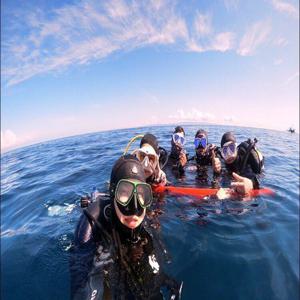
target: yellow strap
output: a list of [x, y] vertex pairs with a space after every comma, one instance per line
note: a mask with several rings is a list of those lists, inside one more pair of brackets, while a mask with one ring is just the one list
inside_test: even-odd
[[138, 135], [137, 135], [132, 138], [127, 145], [124, 151], [123, 155], [127, 154], [128, 151], [132, 143], [136, 140], [140, 138], [143, 138], [144, 135], [140, 135], [142, 134]]

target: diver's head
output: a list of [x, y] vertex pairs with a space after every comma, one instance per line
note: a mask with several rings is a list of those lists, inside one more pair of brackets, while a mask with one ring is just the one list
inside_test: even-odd
[[204, 154], [207, 148], [208, 144], [208, 136], [206, 131], [202, 129], [200, 129], [196, 132], [194, 142], [196, 154], [201, 156], [202, 155]]
[[140, 144], [140, 148], [144, 147], [142, 146], [146, 144], [147, 144], [151, 146], [154, 150], [156, 153], [157, 155], [159, 152], [159, 148], [157, 138], [152, 134], [148, 133], [146, 134], [145, 134], [141, 140]]
[[233, 133], [231, 132], [227, 132], [222, 136], [221, 143], [221, 152], [222, 156], [225, 161], [226, 164], [230, 164], [232, 163], [236, 160], [237, 156], [237, 148], [236, 139]]
[[157, 138], [153, 135], [149, 133], [145, 134], [141, 141], [140, 145], [140, 149], [134, 150], [134, 154], [138, 159], [141, 163], [145, 173], [146, 177], [147, 178], [154, 174], [156, 169], [157, 169], [159, 161], [159, 150]]
[[176, 126], [172, 135], [172, 138], [171, 143], [173, 150], [174, 152], [174, 150], [179, 153], [182, 150], [185, 143], [185, 133], [184, 129], [180, 126]]
[[110, 188], [110, 194], [112, 203], [112, 207], [119, 222], [130, 229], [136, 229], [142, 222], [145, 216], [146, 208], [151, 204], [152, 198], [152, 191], [150, 186], [145, 181], [145, 174], [142, 165], [136, 157], [132, 155], [125, 155], [118, 159], [113, 168], [111, 173]]

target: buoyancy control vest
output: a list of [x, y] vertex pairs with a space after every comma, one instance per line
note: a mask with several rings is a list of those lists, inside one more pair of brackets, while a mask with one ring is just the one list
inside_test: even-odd
[[256, 146], [257, 140], [256, 137], [253, 141], [250, 139], [241, 143], [238, 147], [238, 151], [239, 163], [240, 161], [238, 170], [241, 175], [245, 173], [246, 171], [247, 166], [249, 165], [254, 174], [261, 174], [262, 171], [264, 167], [264, 158], [260, 151], [259, 151]]

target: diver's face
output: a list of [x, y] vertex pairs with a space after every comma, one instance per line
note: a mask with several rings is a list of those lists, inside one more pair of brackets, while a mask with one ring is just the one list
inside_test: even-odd
[[205, 153], [206, 149], [207, 148], [198, 147], [200, 148], [196, 149], [196, 153], [201, 156], [202, 155]]
[[135, 154], [137, 158], [138, 158], [142, 165], [146, 176], [146, 178], [148, 178], [154, 173], [156, 168], [157, 168], [158, 162], [158, 156], [152, 146], [148, 144], [144, 144], [141, 149], [137, 150]]
[[225, 161], [226, 164], [231, 164], [236, 160], [237, 156], [238, 155], [234, 155], [232, 156], [227, 158]]
[[146, 209], [143, 209], [143, 213], [139, 216], [135, 215], [126, 216], [122, 214], [118, 207], [116, 200], [115, 199], [114, 204], [116, 214], [121, 223], [127, 227], [131, 229], [135, 229], [136, 228], [141, 224], [144, 219], [146, 211]]
[[226, 164], [231, 164], [236, 160], [238, 151], [237, 150], [237, 144], [231, 141], [230, 141], [226, 143], [225, 143], [221, 149], [221, 154]]

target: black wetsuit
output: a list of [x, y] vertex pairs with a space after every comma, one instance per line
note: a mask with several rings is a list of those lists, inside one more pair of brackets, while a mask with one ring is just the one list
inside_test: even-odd
[[206, 149], [204, 153], [201, 154], [201, 155], [196, 152], [196, 155], [190, 158], [189, 161], [195, 160], [197, 166], [211, 166], [212, 164], [212, 152], [215, 148], [215, 146], [211, 144], [209, 144]]
[[186, 166], [182, 166], [179, 160], [180, 154], [183, 153], [186, 155], [186, 156], [188, 160], [188, 155], [185, 150], [186, 149], [182, 148], [180, 149], [172, 140], [171, 143], [171, 151], [168, 158], [168, 164], [171, 165], [173, 171], [175, 171], [179, 173], [179, 175], [183, 175], [185, 171], [184, 168]]
[[[188, 159], [189, 163], [195, 163], [197, 167], [197, 180], [206, 185], [209, 183], [209, 176], [208, 167], [213, 165], [212, 164], [212, 152], [216, 150], [216, 157], [218, 153], [216, 146], [212, 144], [208, 144], [207, 148], [206, 148], [205, 152], [200, 154], [196, 152], [196, 154], [195, 155]], [[219, 176], [219, 174], [213, 171], [213, 177], [211, 183], [212, 187], [216, 188], [216, 181]]]
[[254, 145], [252, 141], [248, 140], [248, 141], [243, 142], [238, 146], [238, 150], [237, 157], [233, 163], [229, 164], [224, 163], [226, 168], [229, 173], [235, 172], [241, 176], [246, 177], [252, 180], [254, 189], [259, 189], [259, 180], [263, 170], [264, 166], [264, 159], [260, 152]]
[[145, 226], [141, 224], [136, 230], [130, 230], [123, 225], [117, 220], [114, 212], [111, 208], [110, 199], [98, 199], [87, 208], [85, 213], [80, 220], [75, 233], [75, 244], [71, 253], [71, 295], [72, 299], [90, 300], [103, 299], [164, 299], [160, 289], [164, 286], [169, 290], [169, 297], [174, 294], [174, 299], [179, 299], [179, 284], [173, 279], [164, 274], [161, 269], [162, 255], [166, 252], [161, 249], [156, 251], [162, 245], [158, 243], [153, 233]]

